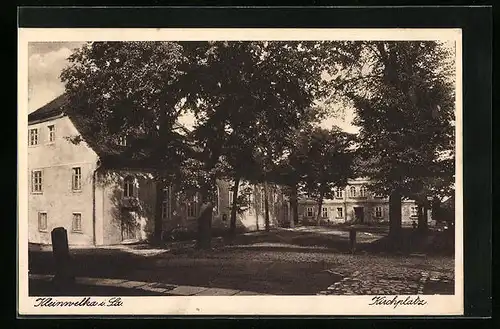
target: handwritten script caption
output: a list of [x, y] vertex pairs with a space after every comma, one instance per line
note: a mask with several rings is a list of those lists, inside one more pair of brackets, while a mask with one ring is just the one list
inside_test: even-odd
[[392, 297], [388, 296], [375, 296], [371, 299], [371, 303], [367, 305], [374, 305], [393, 306], [395, 309], [399, 306], [422, 306], [427, 304], [428, 302], [418, 296], [414, 297], [410, 296], [402, 297], [396, 296]]
[[52, 297], [42, 297], [36, 299], [34, 307], [118, 307], [123, 306], [123, 302], [120, 297], [113, 297], [100, 299], [93, 297], [85, 297], [81, 299], [76, 301], [72, 300], [56, 299]]

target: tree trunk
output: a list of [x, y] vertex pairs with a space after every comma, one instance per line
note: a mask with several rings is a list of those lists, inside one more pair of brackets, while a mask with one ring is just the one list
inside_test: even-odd
[[440, 219], [442, 216], [441, 217], [442, 208], [441, 201], [439, 198], [435, 197], [432, 201], [430, 207], [429, 207], [431, 211], [431, 219], [435, 221], [436, 220]]
[[[199, 209], [199, 214], [197, 219], [198, 225], [198, 232], [197, 247], [200, 249], [204, 249], [206, 250], [211, 248], [211, 231], [213, 215], [213, 203], [210, 199], [210, 195], [209, 191], [210, 187], [202, 188], [201, 199], [202, 203]], [[215, 184], [215, 180], [213, 183]]]
[[293, 222], [294, 226], [297, 225], [298, 225], [298, 203], [297, 190], [297, 186], [295, 185], [296, 186], [292, 186], [290, 198], [290, 202], [291, 210], [292, 215], [290, 220]]
[[266, 181], [264, 184], [264, 199], [265, 197], [264, 203], [265, 221], [265, 230], [268, 231], [270, 230], [270, 224], [269, 211], [268, 192], [268, 185]]
[[256, 230], [258, 231], [260, 230], [259, 223], [259, 212], [256, 206], [257, 203], [256, 196], [257, 195], [255, 186], [253, 186], [252, 190], [253, 190], [252, 194], [253, 196], [251, 202], [250, 207], [252, 207], [254, 211], [256, 219]]
[[233, 188], [233, 198], [231, 208], [230, 229], [230, 235], [234, 235], [236, 231], [236, 222], [237, 208], [238, 204], [237, 202], [239, 185], [240, 181], [240, 176], [236, 176]]
[[293, 213], [294, 213], [293, 210], [292, 205], [290, 201], [289, 199], [288, 206], [288, 212], [287, 217], [290, 229], [295, 227], [295, 224], [293, 218], [294, 218]]
[[428, 228], [428, 222], [427, 211], [427, 207], [418, 205], [418, 229], [419, 233], [423, 233], [424, 234], [427, 232]]
[[211, 248], [211, 224], [212, 218], [213, 206], [211, 202], [204, 202], [200, 208], [200, 214], [198, 218], [199, 235], [197, 243], [198, 248], [207, 250]]
[[157, 244], [161, 243], [162, 239], [163, 222], [161, 210], [162, 208], [162, 204], [164, 200], [164, 190], [163, 192], [164, 184], [160, 181], [156, 183], [156, 203], [154, 229], [154, 243]]
[[[201, 185], [201, 197], [202, 205], [201, 205], [198, 217], [198, 247], [202, 249], [211, 249], [211, 232], [213, 216], [214, 195], [211, 193], [216, 185], [216, 178], [213, 174], [209, 176], [208, 181], [204, 181]], [[220, 153], [220, 145], [216, 145], [216, 149], [211, 149], [209, 157], [207, 162], [205, 162], [205, 169], [208, 173], [215, 167], [218, 161]]]
[[324, 196], [321, 192], [318, 201], [318, 211], [316, 219], [318, 227], [320, 224], [320, 223], [322, 215], [322, 208]]
[[389, 219], [390, 225], [389, 236], [394, 242], [398, 242], [401, 234], [401, 194], [397, 189], [391, 192], [389, 199]]

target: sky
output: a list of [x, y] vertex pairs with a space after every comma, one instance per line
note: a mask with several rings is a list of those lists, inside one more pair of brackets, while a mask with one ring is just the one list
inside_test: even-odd
[[[64, 86], [59, 77], [62, 70], [68, 63], [67, 59], [75, 49], [83, 45], [83, 42], [30, 42], [28, 48], [28, 111], [30, 113], [46, 104], [64, 92]], [[335, 125], [348, 132], [355, 133], [358, 129], [351, 124], [354, 117], [354, 112], [350, 109], [345, 109], [342, 116], [326, 118], [320, 125], [324, 128], [330, 128]], [[179, 122], [190, 128], [194, 122], [194, 116], [187, 114], [179, 119]]]

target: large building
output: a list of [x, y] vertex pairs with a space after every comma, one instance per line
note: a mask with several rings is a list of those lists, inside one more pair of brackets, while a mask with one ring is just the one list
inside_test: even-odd
[[[317, 213], [320, 212], [319, 220], [321, 224], [353, 223], [354, 222], [362, 224], [388, 222], [389, 220], [389, 203], [387, 198], [375, 195], [370, 192], [368, 188], [370, 181], [366, 179], [361, 178], [348, 181], [348, 185], [344, 188], [335, 190], [333, 199], [325, 199], [320, 210], [317, 200], [305, 197], [300, 199], [298, 205], [299, 224], [317, 224]], [[418, 208], [413, 200], [402, 200], [402, 222], [407, 225], [418, 219]]]
[[[128, 141], [122, 137], [113, 138], [112, 146], [97, 142], [87, 126], [86, 119], [65, 110], [66, 99], [63, 95], [30, 114], [28, 120], [28, 171], [30, 184], [28, 203], [29, 243], [51, 244], [51, 230], [56, 227], [65, 227], [68, 233], [69, 245], [108, 245], [136, 241], [148, 240], [157, 234], [165, 236], [176, 229], [195, 229], [199, 206], [199, 201], [197, 192], [179, 193], [175, 186], [161, 186], [153, 179], [154, 165], [143, 161], [133, 161], [122, 155]], [[237, 215], [237, 226], [249, 230], [264, 227], [262, 187], [251, 185], [248, 207]], [[232, 196], [229, 182], [217, 181], [217, 196], [214, 209], [213, 228], [228, 229]], [[279, 216], [284, 216], [283, 209], [284, 198], [277, 187], [270, 186], [270, 217], [273, 225]]]

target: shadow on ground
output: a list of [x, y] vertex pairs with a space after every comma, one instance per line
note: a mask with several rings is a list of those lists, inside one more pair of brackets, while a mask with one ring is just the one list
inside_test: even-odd
[[[342, 227], [333, 229], [312, 227], [307, 229], [302, 227], [297, 229], [279, 229], [268, 232], [262, 232], [237, 236], [232, 240], [225, 240], [228, 244], [250, 249], [300, 251], [305, 252], [304, 248], [313, 247], [310, 251], [321, 252], [339, 252], [348, 253], [352, 251], [349, 239], [349, 227]], [[423, 253], [430, 256], [437, 255], [445, 255], [450, 256], [454, 255], [454, 236], [448, 232], [441, 232], [430, 230], [426, 234], [422, 234], [411, 228], [402, 228], [398, 242], [388, 238], [388, 231], [386, 227], [372, 227], [368, 226], [358, 228], [356, 239], [356, 252], [371, 253], [402, 254]]]
[[52, 281], [38, 280], [29, 280], [29, 295], [34, 297], [43, 296], [118, 296], [165, 296], [165, 293], [157, 293], [150, 291], [128, 288], [105, 286], [95, 286], [79, 284], [74, 284], [64, 287], [64, 289], [56, 287]]
[[[425, 240], [410, 229], [402, 232], [402, 244], [399, 249], [395, 249], [382, 234], [361, 231], [358, 235], [358, 242], [356, 254], [352, 255], [349, 247], [348, 231], [340, 229], [318, 228], [301, 228], [299, 229], [276, 229], [269, 232], [260, 232], [236, 236], [232, 241], [214, 239], [214, 249], [210, 251], [194, 250], [191, 244], [182, 244], [172, 249], [171, 246], [160, 247], [135, 246], [79, 249], [71, 249], [72, 269], [77, 277], [111, 278], [150, 282], [159, 282], [177, 285], [186, 285], [243, 290], [276, 295], [313, 295], [358, 270], [371, 273], [377, 271], [383, 277], [398, 271], [403, 275], [406, 270], [414, 268], [417, 274], [427, 266], [430, 270], [443, 267], [445, 263], [450, 263], [448, 267], [452, 270], [453, 259], [448, 256], [432, 259], [433, 255], [450, 253], [452, 244], [438, 245], [444, 237], [433, 231]], [[29, 272], [39, 274], [53, 274], [54, 260], [50, 251], [30, 250], [29, 257]], [[407, 257], [403, 255], [416, 252], [428, 252], [424, 257]], [[107, 288], [97, 287], [99, 293], [118, 295], [105, 290]], [[119, 295], [125, 296], [136, 293], [135, 291], [120, 291]], [[430, 289], [446, 290], [446, 287], [437, 286]], [[30, 288], [30, 294], [36, 294], [37, 288]], [[79, 295], [77, 290], [70, 293]]]
[[[160, 282], [179, 285], [186, 285], [243, 290], [270, 294], [313, 295], [342, 278], [327, 271], [336, 261], [303, 261], [296, 255], [292, 256], [293, 262], [287, 259], [283, 261], [264, 257], [258, 260], [254, 256], [255, 252], [216, 250], [210, 252], [194, 251], [181, 254], [164, 254], [153, 257], [145, 257], [131, 254], [119, 249], [109, 250], [96, 249], [92, 250], [72, 250], [72, 269], [77, 277], [109, 278], [151, 282]], [[29, 265], [30, 273], [43, 274], [53, 274], [54, 264], [51, 252], [33, 252], [29, 254]], [[312, 257], [306, 252], [297, 254], [305, 257]], [[122, 296], [129, 295], [129, 291], [123, 291]], [[256, 251], [259, 255], [264, 256], [263, 251]], [[30, 294], [35, 293], [30, 290]]]

